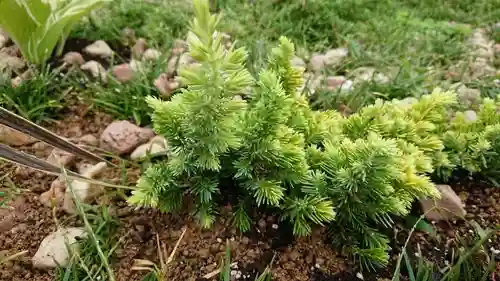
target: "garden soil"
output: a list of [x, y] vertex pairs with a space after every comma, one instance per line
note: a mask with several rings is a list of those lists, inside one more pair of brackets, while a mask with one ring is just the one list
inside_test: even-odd
[[[292, 238], [290, 226], [280, 223], [275, 215], [264, 212], [259, 214], [250, 233], [241, 234], [230, 225], [231, 208], [229, 204], [220, 210], [220, 214], [212, 229], [202, 230], [187, 213], [175, 214], [163, 214], [156, 210], [132, 208], [115, 195], [100, 200], [101, 204], [107, 204], [120, 223], [116, 237], [119, 242], [112, 265], [118, 281], [141, 280], [146, 273], [131, 270], [135, 259], [146, 259], [157, 262], [158, 258], [156, 236], [165, 246], [169, 255], [185, 228], [186, 232], [177, 249], [173, 260], [169, 267], [168, 280], [197, 281], [218, 269], [225, 254], [227, 240], [230, 245], [232, 262], [237, 263], [232, 268], [233, 274], [240, 280], [254, 280], [256, 275], [272, 262], [273, 281], [322, 281], [359, 280], [358, 270], [351, 261], [327, 243], [325, 233], [315, 231], [312, 236], [303, 238]], [[0, 209], [0, 252], [11, 254], [27, 250], [28, 254], [18, 260], [0, 266], [0, 280], [24, 281], [33, 280], [39, 281], [54, 280], [54, 270], [45, 271], [34, 269], [31, 265], [31, 259], [46, 236], [56, 230], [56, 221], [65, 226], [81, 226], [80, 219], [58, 210], [54, 212], [40, 203], [39, 195], [49, 189], [51, 183], [56, 177], [2, 163], [0, 168], [7, 176], [3, 181], [3, 186], [13, 184], [21, 191], [9, 204], [10, 209]], [[467, 220], [435, 224], [437, 235], [431, 235], [419, 232], [414, 233], [409, 247], [414, 253], [417, 243], [421, 245], [424, 255], [440, 264], [444, 264], [458, 239], [472, 235], [470, 221], [474, 220], [484, 228], [491, 228], [500, 224], [500, 190], [474, 181], [459, 181], [452, 185], [467, 204]], [[44, 125], [54, 132], [68, 138], [73, 138], [88, 134], [99, 137], [104, 128], [113, 120], [110, 116], [94, 110], [73, 93], [61, 119]], [[382, 281], [389, 280], [400, 249], [408, 235], [407, 227], [398, 222], [392, 231], [393, 249], [391, 253], [391, 266], [377, 272], [364, 272], [364, 280]], [[125, 183], [121, 177], [122, 171], [109, 168], [104, 179], [110, 182], [133, 185], [139, 176], [141, 167], [128, 167]], [[47, 157], [52, 148], [41, 143], [22, 149], [39, 157]], [[489, 241], [488, 246], [496, 250], [500, 249], [499, 232]]]

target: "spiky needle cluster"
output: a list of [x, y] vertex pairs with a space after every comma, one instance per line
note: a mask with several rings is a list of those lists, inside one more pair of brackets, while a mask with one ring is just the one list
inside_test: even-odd
[[365, 266], [388, 263], [388, 239], [377, 230], [381, 227], [391, 227], [393, 215], [402, 216], [407, 214], [415, 198], [440, 196], [428, 176], [436, 170], [446, 171], [458, 166], [474, 171], [483, 170], [491, 166], [500, 150], [500, 119], [497, 113], [498, 103], [485, 99], [476, 121], [466, 121], [460, 113], [449, 124], [450, 112], [456, 100], [454, 93], [437, 90], [419, 100], [393, 101], [379, 101], [348, 117], [333, 112], [312, 110], [304, 96], [296, 90], [302, 85], [302, 70], [294, 68], [290, 62], [294, 53], [294, 45], [285, 38], [280, 38], [280, 45], [272, 50], [267, 66], [255, 80], [245, 68], [246, 52], [243, 48], [226, 48], [216, 28], [219, 18], [209, 12], [208, 0], [194, 0], [195, 15], [188, 38], [190, 54], [199, 63], [183, 69], [180, 73], [183, 84], [188, 87], [170, 101], [147, 98], [153, 112], [152, 118], [155, 132], [167, 138], [171, 152], [168, 161], [154, 164], [143, 174], [129, 200], [131, 204], [158, 208], [167, 212], [178, 210], [187, 199], [195, 203], [194, 213], [203, 227], [210, 227], [214, 221], [220, 200], [222, 181], [230, 178], [241, 200], [235, 207], [234, 222], [243, 232], [251, 228], [251, 207], [270, 206], [281, 209], [281, 218], [289, 220], [296, 235], [308, 235], [314, 224], [322, 225], [329, 222], [337, 240], [348, 246]]

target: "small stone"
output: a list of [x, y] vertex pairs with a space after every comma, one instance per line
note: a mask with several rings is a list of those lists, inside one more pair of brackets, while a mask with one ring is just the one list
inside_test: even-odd
[[76, 52], [69, 52], [64, 55], [63, 60], [64, 63], [70, 66], [80, 66], [84, 64], [85, 62], [84, 58], [83, 57], [80, 53]]
[[361, 280], [364, 280], [364, 278], [361, 272], [357, 272], [359, 273], [356, 273], [356, 277]]
[[163, 73], [154, 81], [155, 88], [156, 87], [160, 93], [162, 97], [167, 98], [171, 95], [173, 91], [180, 87], [180, 86], [179, 82], [169, 80], [168, 75], [169, 74]]
[[16, 72], [22, 70], [26, 65], [23, 59], [20, 58], [15, 56], [12, 56], [3, 52], [0, 52], [0, 73], [1, 71], [5, 71]]
[[477, 115], [475, 111], [472, 110], [468, 110], [464, 112], [465, 121], [470, 122], [476, 121], [477, 119]]
[[291, 60], [291, 64], [293, 67], [300, 68], [306, 68], [306, 64], [303, 59], [299, 58], [301, 57], [294, 56]]
[[[104, 187], [84, 181], [74, 180], [71, 183], [71, 188], [66, 188], [65, 196], [63, 204], [63, 208], [66, 212], [71, 213], [75, 213], [75, 204], [73, 200], [73, 196], [79, 199], [80, 203], [90, 203], [94, 200], [99, 196], [105, 192]], [[84, 172], [83, 176], [90, 179], [94, 179], [98, 176], [104, 171], [107, 166], [106, 162], [100, 162]]]
[[14, 78], [11, 81], [11, 85], [13, 88], [17, 88], [17, 87], [21, 86], [24, 81], [21, 76], [18, 76]]
[[198, 252], [198, 254], [201, 258], [206, 259], [210, 256], [210, 253], [208, 249], [200, 249]]
[[37, 140], [37, 139], [3, 125], [0, 125], [0, 143], [13, 146], [23, 146], [32, 144], [38, 141]]
[[248, 237], [244, 236], [241, 240], [242, 244], [244, 245], [248, 245], [250, 243], [250, 239]]
[[179, 59], [178, 66], [179, 68], [188, 66], [193, 64], [196, 63], [196, 60], [193, 58], [187, 53], [183, 53], [180, 57]]
[[63, 267], [68, 264], [70, 257], [70, 251], [68, 251], [67, 245], [72, 245], [77, 241], [76, 238], [85, 236], [85, 232], [83, 228], [64, 228], [52, 233], [43, 239], [37, 251], [32, 259], [32, 263], [35, 268], [46, 269], [55, 268], [59, 266]]
[[478, 103], [481, 99], [481, 94], [480, 90], [476, 89], [469, 88], [464, 85], [461, 85], [457, 90], [458, 100], [459, 98], [460, 103], [461, 103], [467, 107], [471, 107], [474, 104]]
[[91, 60], [93, 61], [89, 61], [82, 65], [80, 67], [81, 70], [89, 72], [94, 78], [100, 78], [103, 82], [107, 82], [107, 76], [105, 68], [99, 63], [96, 61]]
[[338, 49], [333, 49], [326, 52], [324, 56], [326, 66], [332, 66], [336, 67], [340, 65], [343, 61], [346, 56], [347, 58], [348, 53], [348, 49], [346, 48], [336, 48]]
[[142, 70], [143, 68], [143, 63], [140, 61], [133, 59], [129, 62], [129, 64], [130, 66], [133, 71], [137, 72]]
[[314, 54], [311, 58], [310, 60], [309, 67], [312, 71], [317, 72], [318, 72], [324, 69], [325, 65], [325, 56], [321, 54]]
[[172, 54], [175, 56], [179, 55], [183, 53], [187, 50], [188, 46], [187, 42], [183, 41], [185, 40], [176, 39], [173, 44]]
[[344, 84], [346, 80], [344, 76], [330, 76], [326, 78], [327, 82], [327, 86], [328, 90], [335, 90], [339, 88]]
[[138, 160], [144, 158], [149, 155], [153, 155], [168, 151], [166, 149], [166, 148], [156, 143], [151, 142], [146, 144], [141, 145], [134, 150], [131, 154], [130, 156], [131, 160]]
[[85, 46], [84, 52], [85, 52], [90, 55], [103, 58], [109, 58], [113, 56], [113, 51], [106, 42], [102, 40], [97, 40], [99, 41], [96, 41], [92, 44], [86, 47]]
[[1, 31], [0, 32], [0, 49], [7, 45], [8, 41], [9, 41], [9, 38], [7, 34]]
[[128, 121], [115, 121], [112, 123], [105, 129], [100, 138], [100, 146], [104, 149], [116, 153], [120, 155], [132, 152], [135, 148], [142, 144], [147, 142], [154, 137], [154, 132], [150, 129], [142, 128], [137, 126], [133, 124]]
[[441, 198], [436, 200], [432, 199], [421, 199], [420, 201], [424, 212], [427, 219], [437, 221], [446, 220], [450, 220], [458, 218], [462, 218], [466, 215], [466, 211], [464, 207], [464, 204], [460, 198], [453, 190], [449, 185], [435, 185], [441, 194]]
[[153, 61], [158, 60], [161, 56], [162, 55], [161, 52], [155, 49], [150, 48], [145, 51], [143, 55], [143, 59], [147, 61]]
[[62, 183], [63, 186], [65, 186], [64, 182], [63, 184], [59, 179], [57, 179], [52, 183], [50, 190], [47, 191], [41, 194], [39, 198], [41, 204], [49, 208], [51, 208], [54, 206], [59, 207], [57, 208], [62, 208], [64, 200], [65, 195], [64, 190], [64, 188], [61, 188], [59, 183], [55, 184], [54, 183], [54, 182], [58, 181]]
[[50, 164], [60, 167], [64, 167], [69, 168], [73, 165], [76, 159], [76, 155], [70, 153], [60, 149], [56, 148], [55, 148], [48, 157], [47, 160]]
[[84, 145], [93, 147], [97, 147], [99, 143], [99, 141], [94, 135], [88, 134], [79, 138], [78, 143]]
[[133, 79], [135, 74], [135, 72], [132, 68], [130, 64], [124, 63], [126, 64], [123, 64], [117, 65], [113, 67], [112, 72], [113, 76], [120, 82], [124, 83], [129, 81]]
[[132, 54], [133, 58], [139, 59], [142, 58], [143, 55], [146, 49], [146, 44], [147, 46], [146, 40], [143, 38], [139, 38], [135, 43], [133, 47], [132, 48]]
[[260, 219], [258, 222], [258, 225], [261, 230], [265, 230], [267, 226], [267, 224], [265, 220], [264, 219]]
[[277, 230], [278, 229], [278, 225], [276, 224], [272, 224], [272, 228], [275, 230]]

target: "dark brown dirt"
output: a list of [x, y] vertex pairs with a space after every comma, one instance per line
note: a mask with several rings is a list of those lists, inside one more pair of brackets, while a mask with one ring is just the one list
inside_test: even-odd
[[[135, 210], [111, 193], [99, 200], [100, 204], [109, 205], [120, 221], [117, 239], [121, 239], [112, 265], [118, 280], [141, 280], [146, 273], [131, 271], [134, 259], [145, 259], [158, 262], [156, 239], [157, 234], [170, 253], [185, 227], [186, 233], [169, 267], [168, 280], [196, 281], [218, 268], [225, 253], [226, 240], [230, 242], [232, 261], [238, 263], [232, 270], [241, 277], [237, 280], [252, 280], [274, 259], [272, 270], [275, 281], [295, 280], [304, 281], [343, 281], [358, 280], [355, 266], [324, 242], [324, 234], [317, 230], [311, 237], [294, 239], [290, 234], [289, 225], [280, 223], [273, 214], [259, 215], [250, 233], [242, 234], [230, 226], [231, 207], [227, 206], [220, 211], [220, 215], [211, 230], [202, 230], [188, 213], [176, 214], [163, 214], [156, 210], [146, 209]], [[10, 209], [0, 209], [0, 250], [12, 254], [28, 249], [28, 254], [19, 261], [9, 263], [0, 267], [0, 280], [52, 280], [54, 272], [34, 270], [31, 266], [30, 257], [35, 253], [42, 239], [55, 229], [54, 217], [51, 210], [41, 205], [37, 196], [48, 190], [55, 177], [1, 163], [0, 167], [16, 185], [21, 193], [9, 203]], [[92, 134], [97, 137], [112, 120], [110, 116], [93, 110], [76, 94], [71, 94], [60, 120], [44, 125], [54, 132], [69, 138], [75, 138], [87, 134]], [[484, 228], [500, 225], [500, 190], [472, 181], [453, 184], [454, 189], [466, 200], [468, 214], [466, 219], [475, 220]], [[457, 243], [458, 238], [470, 235], [471, 225], [462, 221], [436, 224], [438, 239], [423, 233], [415, 233], [409, 248], [414, 249], [419, 242], [426, 256], [440, 264], [444, 264], [449, 252]], [[377, 273], [364, 273], [364, 280], [383, 280], [391, 275], [398, 251], [406, 239], [408, 232], [398, 224], [393, 230], [396, 243], [392, 255], [392, 266]], [[109, 168], [104, 179], [112, 182], [133, 185], [141, 173], [138, 167], [129, 167], [124, 182], [121, 170]], [[39, 157], [47, 157], [52, 147], [40, 143], [22, 149]], [[57, 210], [56, 218], [66, 226], [81, 225], [76, 218]], [[498, 232], [487, 246], [500, 249]]]

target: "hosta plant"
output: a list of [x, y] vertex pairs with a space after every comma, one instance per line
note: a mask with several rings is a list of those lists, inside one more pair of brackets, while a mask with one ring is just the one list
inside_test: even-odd
[[98, 6], [111, 0], [0, 0], [0, 27], [7, 31], [12, 39], [20, 49], [25, 59], [34, 64], [44, 64], [50, 57], [58, 43], [59, 45], [58, 53], [61, 53], [64, 44], [74, 24]]

